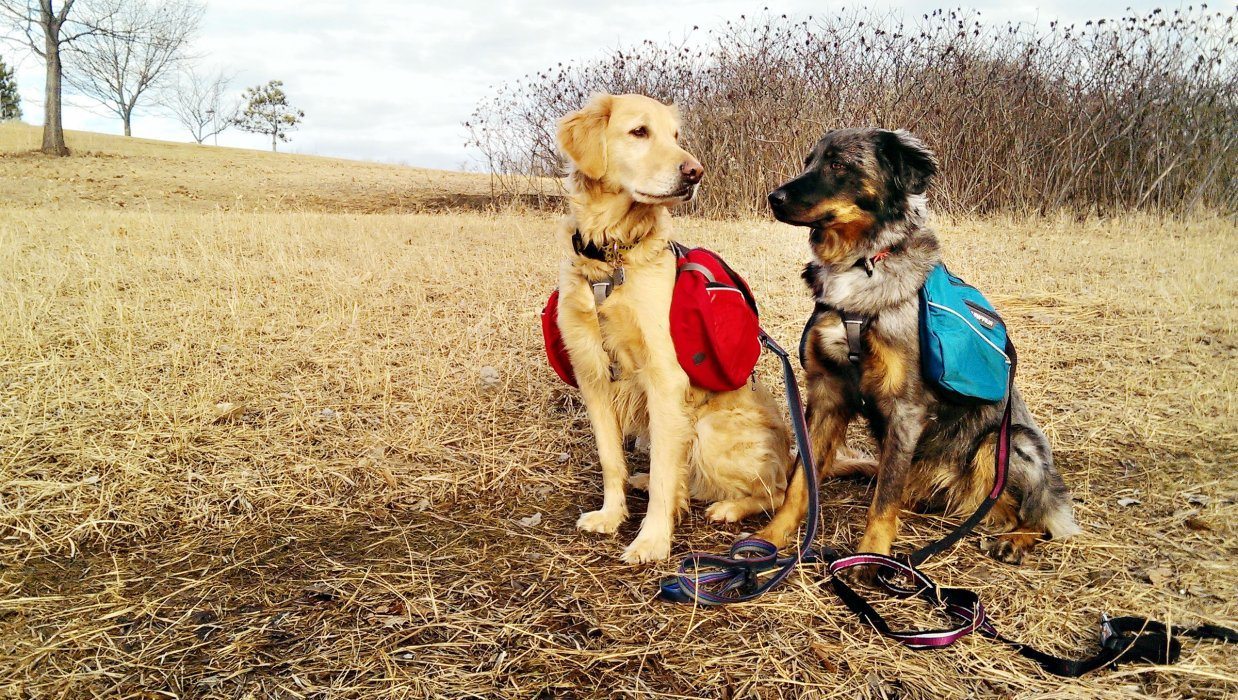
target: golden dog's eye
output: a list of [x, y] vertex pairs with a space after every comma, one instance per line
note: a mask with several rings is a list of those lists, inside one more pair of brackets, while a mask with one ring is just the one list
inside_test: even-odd
[[677, 130], [674, 134], [674, 139], [677, 140], [680, 138], [680, 134]]
[[832, 170], [837, 171], [842, 171], [846, 169], [846, 166], [842, 162], [834, 160], [836, 161], [831, 161], [830, 166]]
[[629, 133], [633, 136], [639, 138], [646, 138], [648, 135], [648, 131], [646, 127], [642, 126], [631, 130]]

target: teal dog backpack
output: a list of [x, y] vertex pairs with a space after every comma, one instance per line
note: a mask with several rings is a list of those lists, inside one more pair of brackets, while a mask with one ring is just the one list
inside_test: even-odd
[[929, 274], [920, 292], [919, 332], [923, 375], [927, 381], [956, 399], [965, 402], [998, 402], [1005, 398], [1008, 391], [1011, 363], [1005, 324], [992, 305], [979, 291], [948, 271], [944, 264], [938, 263]]

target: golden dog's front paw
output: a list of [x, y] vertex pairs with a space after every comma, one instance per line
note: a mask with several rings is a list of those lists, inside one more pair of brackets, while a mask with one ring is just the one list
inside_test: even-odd
[[577, 519], [576, 526], [578, 530], [603, 534], [613, 534], [626, 518], [626, 512], [617, 509], [611, 510], [600, 509], [595, 511], [584, 513]]
[[743, 500], [725, 500], [715, 502], [709, 505], [706, 510], [706, 516], [710, 521], [722, 523], [735, 523], [747, 517], [751, 511], [749, 504]]
[[752, 539], [759, 539], [770, 543], [780, 550], [787, 546], [795, 532], [793, 529], [789, 531], [779, 527], [776, 524], [772, 523], [752, 534]]
[[623, 562], [630, 564], [638, 564], [664, 560], [669, 557], [671, 544], [669, 535], [647, 535], [642, 532], [627, 548], [622, 557]]

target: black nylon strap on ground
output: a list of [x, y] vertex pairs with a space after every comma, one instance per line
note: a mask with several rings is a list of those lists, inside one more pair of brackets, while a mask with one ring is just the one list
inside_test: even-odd
[[[929, 630], [895, 631], [864, 597], [851, 588], [842, 576], [836, 574], [831, 579], [832, 587], [845, 605], [882, 634], [915, 649], [938, 648], [950, 645], [959, 638], [988, 624], [986, 616], [978, 594], [966, 589], [941, 587], [911, 565], [891, 561], [892, 565], [906, 566], [903, 573], [911, 577], [916, 586], [912, 588], [901, 588], [884, 579], [880, 582], [893, 594], [901, 598], [916, 596], [923, 599], [935, 609], [944, 611], [962, 623], [954, 627]], [[882, 569], [883, 573], [892, 569]]]
[[1179, 661], [1181, 650], [1180, 637], [1238, 643], [1238, 631], [1214, 625], [1204, 625], [1193, 628], [1177, 628], [1158, 622], [1139, 617], [1130, 616], [1102, 620], [1101, 651], [1090, 657], [1079, 660], [1065, 659], [1041, 652], [1025, 644], [1003, 637], [994, 630], [980, 630], [985, 636], [1010, 646], [1023, 656], [1035, 662], [1051, 674], [1064, 677], [1077, 677], [1104, 667], [1114, 667], [1123, 662], [1140, 662], [1158, 664], [1171, 664]]

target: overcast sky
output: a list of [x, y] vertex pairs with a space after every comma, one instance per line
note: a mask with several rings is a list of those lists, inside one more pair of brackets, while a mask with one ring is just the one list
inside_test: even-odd
[[[207, 8], [195, 47], [203, 65], [233, 72], [237, 88], [281, 78], [291, 102], [306, 112], [304, 125], [283, 148], [288, 151], [457, 169], [473, 161], [461, 124], [491, 87], [562, 61], [588, 59], [612, 48], [645, 40], [681, 39], [694, 24], [706, 29], [767, 6], [772, 13], [824, 15], [850, 6], [837, 2], [793, 0], [748, 3], [729, 0], [522, 1], [378, 2], [371, 0], [206, 0]], [[1179, 4], [1115, 0], [1047, 0], [1043, 2], [985, 2], [975, 5], [987, 19], [1046, 23], [1054, 17], [1069, 21], [1118, 16], [1127, 8], [1175, 7]], [[42, 123], [42, 61], [13, 46], [0, 44], [0, 52], [10, 64], [16, 63], [26, 122]], [[66, 95], [65, 127], [120, 134], [120, 121], [81, 97]], [[175, 121], [147, 111], [133, 121], [136, 136], [183, 141], [191, 139]], [[220, 145], [269, 148], [268, 137], [229, 131], [219, 137]], [[933, 8], [959, 4], [953, 1], [919, 1], [885, 5], [913, 16]]]

